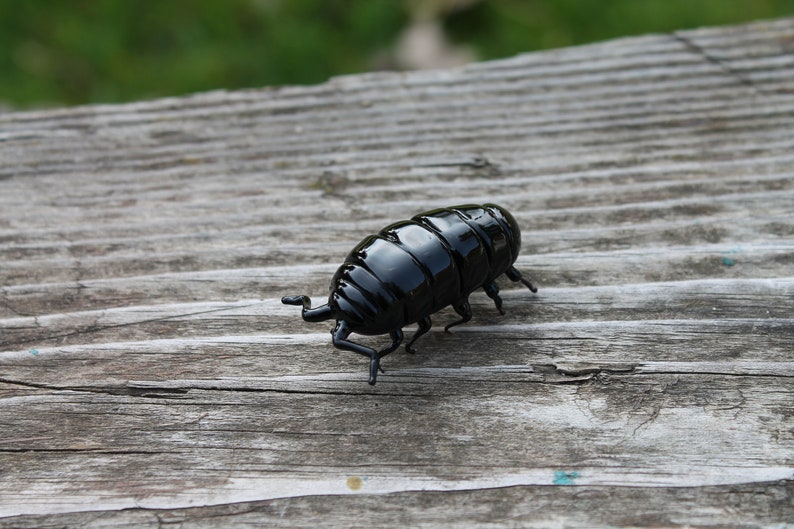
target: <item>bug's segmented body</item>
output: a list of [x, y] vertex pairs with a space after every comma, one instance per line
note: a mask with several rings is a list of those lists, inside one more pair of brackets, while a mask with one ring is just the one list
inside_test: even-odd
[[[396, 349], [403, 340], [402, 327], [418, 322], [418, 330], [405, 348], [413, 353], [413, 342], [431, 328], [430, 315], [450, 305], [462, 318], [445, 327], [445, 331], [470, 319], [469, 294], [482, 287], [502, 314], [502, 303], [494, 279], [505, 273], [512, 281], [520, 281], [532, 291], [537, 291], [512, 265], [517, 259], [521, 243], [519, 228], [511, 214], [496, 204], [460, 206], [438, 209], [417, 215], [410, 220], [395, 223], [364, 239], [351, 251], [332, 279], [328, 304], [312, 309], [308, 296], [289, 296], [282, 298], [282, 303], [303, 306], [303, 318], [307, 321], [338, 320], [332, 333], [334, 346], [370, 357], [370, 384], [375, 384], [381, 358]], [[392, 344], [379, 352], [347, 340], [352, 332], [365, 335], [391, 334]]]

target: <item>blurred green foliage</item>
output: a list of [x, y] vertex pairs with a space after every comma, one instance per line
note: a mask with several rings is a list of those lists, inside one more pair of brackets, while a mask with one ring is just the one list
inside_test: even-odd
[[794, 16], [794, 0], [510, 0], [497, 0], [477, 3], [470, 8], [450, 15], [444, 22], [448, 32], [457, 42], [467, 42], [475, 45], [482, 58], [487, 59], [511, 55], [523, 50], [552, 48], [581, 44], [630, 35], [665, 32], [698, 27], [734, 24], [756, 20]]
[[418, 15], [438, 17], [451, 41], [471, 47], [479, 59], [490, 59], [542, 48], [566, 46], [625, 35], [788, 16], [794, 13], [794, 0], [170, 0], [168, 0], [0, 0], [0, 103], [18, 107], [125, 101], [223, 88], [234, 88], [321, 82], [334, 75], [393, 66], [388, 58], [403, 29]]

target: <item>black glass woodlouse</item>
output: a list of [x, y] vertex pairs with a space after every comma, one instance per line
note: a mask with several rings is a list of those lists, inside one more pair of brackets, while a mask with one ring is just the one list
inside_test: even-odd
[[[282, 297], [283, 304], [302, 306], [302, 318], [309, 323], [334, 319], [338, 322], [331, 333], [333, 345], [340, 349], [355, 352], [370, 358], [370, 385], [376, 384], [381, 358], [397, 349], [403, 340], [403, 327], [415, 322], [419, 328], [406, 346], [408, 352], [414, 353], [413, 343], [431, 328], [430, 315], [450, 305], [461, 318], [445, 327], [447, 333], [451, 327], [470, 321], [472, 314], [468, 299], [473, 291], [480, 288], [493, 300], [500, 315], [504, 313], [495, 279], [504, 273], [511, 281], [524, 283], [533, 293], [538, 290], [513, 267], [519, 253], [521, 242], [520, 231], [514, 218], [506, 209], [494, 204], [466, 205], [436, 209], [390, 225], [362, 240], [348, 255], [333, 277], [327, 304], [312, 309], [310, 297], [303, 295]], [[365, 335], [389, 334], [393, 343], [379, 351], [348, 340], [350, 333]]]

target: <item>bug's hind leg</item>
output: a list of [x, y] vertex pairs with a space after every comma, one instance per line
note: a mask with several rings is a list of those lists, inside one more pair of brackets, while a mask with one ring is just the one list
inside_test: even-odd
[[522, 274], [518, 270], [511, 266], [505, 273], [510, 280], [516, 282], [520, 282], [525, 285], [528, 289], [534, 293], [537, 293], [537, 288], [528, 280], [522, 277]]
[[501, 315], [506, 314], [502, 308], [502, 300], [499, 294], [499, 289], [495, 282], [484, 284], [483, 288], [485, 292], [494, 302], [497, 309]]
[[461, 316], [461, 319], [454, 322], [445, 326], [444, 331], [448, 334], [450, 328], [467, 322], [471, 319], [472, 315], [471, 308], [468, 301], [468, 296], [459, 302], [453, 305], [455, 312]]
[[429, 316], [428, 316], [418, 322], [418, 327], [417, 331], [406, 346], [406, 350], [410, 353], [415, 353], [416, 351], [413, 345], [419, 337], [423, 335], [428, 332], [431, 327], [431, 321]]
[[332, 333], [332, 341], [334, 346], [340, 349], [357, 353], [370, 358], [370, 372], [369, 385], [375, 385], [378, 371], [384, 372], [380, 365], [380, 359], [384, 356], [397, 349], [401, 343], [404, 335], [400, 329], [389, 333], [393, 341], [391, 345], [378, 352], [371, 348], [358, 344], [347, 339], [352, 332], [345, 321], [339, 321]]

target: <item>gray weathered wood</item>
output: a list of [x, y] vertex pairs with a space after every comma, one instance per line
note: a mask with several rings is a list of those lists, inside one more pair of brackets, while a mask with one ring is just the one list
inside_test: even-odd
[[[130, 104], [0, 114], [0, 527], [244, 526], [518, 527], [664, 526], [785, 527], [794, 516], [794, 19], [657, 35], [525, 55], [446, 71], [341, 77], [319, 86], [211, 93]], [[328, 323], [307, 325], [280, 297], [305, 292], [321, 303], [334, 269], [357, 240], [388, 223], [437, 206], [488, 200], [510, 207], [524, 230], [524, 249], [517, 266], [541, 288], [537, 295], [504, 282], [505, 316], [501, 318], [483, 293], [473, 295], [474, 320], [447, 336], [438, 325], [418, 343], [419, 354], [392, 353], [375, 388], [366, 385], [367, 360], [331, 348]], [[448, 309], [433, 319], [438, 324], [455, 318]]]

